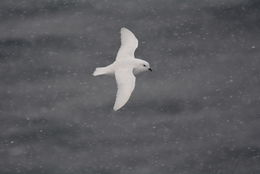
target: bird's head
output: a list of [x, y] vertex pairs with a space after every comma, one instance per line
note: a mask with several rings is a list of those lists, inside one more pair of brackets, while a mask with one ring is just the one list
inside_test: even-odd
[[137, 72], [138, 74], [138, 72], [149, 71], [147, 70], [151, 71], [152, 71], [152, 70], [149, 63], [146, 61], [139, 59], [134, 69], [136, 73]]

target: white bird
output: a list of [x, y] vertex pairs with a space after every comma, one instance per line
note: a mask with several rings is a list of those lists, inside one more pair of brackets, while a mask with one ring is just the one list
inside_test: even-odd
[[117, 89], [116, 100], [113, 109], [116, 111], [125, 105], [129, 99], [134, 89], [135, 85], [135, 78], [134, 74], [145, 71], [149, 70], [152, 71], [148, 62], [144, 60], [136, 58], [135, 57], [134, 53], [136, 49], [138, 46], [138, 41], [134, 34], [129, 30], [126, 28], [121, 28], [120, 32], [121, 34], [121, 46], [117, 54], [115, 61], [111, 64], [105, 67], [97, 67], [93, 74], [95, 76], [109, 74], [115, 75], [118, 91]]

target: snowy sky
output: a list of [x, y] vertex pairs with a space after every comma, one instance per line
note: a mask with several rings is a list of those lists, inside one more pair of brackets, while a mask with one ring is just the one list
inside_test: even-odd
[[[81, 174], [109, 173], [118, 174], [167, 174], [178, 173], [189, 174], [216, 173], [231, 174], [260, 173], [260, 123], [259, 119], [260, 89], [260, 59], [260, 2], [256, 0], [161, 0], [134, 0], [130, 1], [114, 0], [96, 1], [92, 0], [0, 0], [0, 7], [0, 133], [0, 174], [14, 173]], [[133, 31], [139, 40], [139, 46], [135, 56], [149, 61], [154, 71], [137, 76], [137, 86], [128, 104], [120, 111], [116, 113], [112, 111], [116, 90], [116, 85], [112, 77], [101, 77], [95, 78], [91, 75], [95, 67], [109, 64], [113, 61], [120, 44], [119, 31], [121, 27], [126, 27]]]

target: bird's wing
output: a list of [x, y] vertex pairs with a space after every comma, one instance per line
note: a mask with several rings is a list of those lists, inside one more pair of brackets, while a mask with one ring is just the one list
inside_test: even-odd
[[121, 28], [121, 32], [120, 30], [121, 36], [121, 46], [117, 54], [116, 60], [118, 60], [125, 57], [134, 57], [134, 53], [136, 49], [138, 46], [138, 41], [134, 34], [129, 30], [126, 28]]
[[134, 90], [135, 84], [135, 79], [136, 79], [133, 73], [133, 69], [131, 68], [127, 68], [129, 69], [120, 69], [115, 71], [115, 76], [117, 84], [117, 88], [118, 88], [116, 96], [116, 100], [113, 108], [115, 111], [119, 109], [125, 105], [129, 99], [133, 90]]

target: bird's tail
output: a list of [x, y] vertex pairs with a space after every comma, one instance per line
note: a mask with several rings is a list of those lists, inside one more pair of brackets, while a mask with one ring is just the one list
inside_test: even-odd
[[105, 67], [98, 67], [98, 69], [97, 67], [93, 73], [93, 76], [97, 76], [105, 74], [107, 74], [107, 68]]

